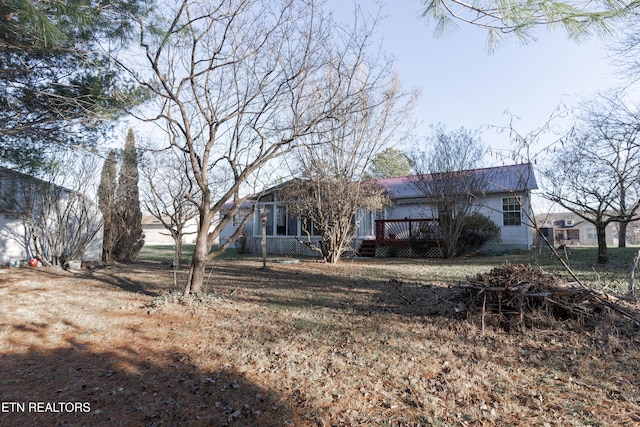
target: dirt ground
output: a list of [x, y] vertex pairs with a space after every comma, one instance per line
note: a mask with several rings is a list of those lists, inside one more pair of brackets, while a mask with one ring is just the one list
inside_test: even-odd
[[[259, 269], [260, 263], [244, 260], [217, 261], [208, 274], [207, 296], [185, 299], [176, 292], [171, 271], [159, 263], [143, 263], [74, 272], [37, 268], [0, 269], [0, 426], [89, 426], [118, 425], [141, 426], [455, 426], [459, 425], [640, 426], [640, 331], [637, 326], [606, 313], [596, 319], [542, 319], [541, 324], [506, 331], [496, 314], [487, 314], [483, 329], [478, 316], [465, 310], [460, 289], [441, 284], [426, 266], [371, 262], [333, 266], [319, 263], [272, 264], [268, 272]], [[184, 271], [176, 279], [182, 284]]]

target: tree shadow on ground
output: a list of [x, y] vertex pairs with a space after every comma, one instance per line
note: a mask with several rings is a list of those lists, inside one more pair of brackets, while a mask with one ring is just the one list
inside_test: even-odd
[[[557, 318], [551, 313], [532, 311], [522, 320], [516, 309], [512, 309], [510, 313], [498, 311], [482, 312], [482, 299], [477, 290], [464, 283], [445, 285], [416, 280], [397, 279], [388, 274], [368, 277], [361, 274], [366, 267], [359, 266], [351, 273], [343, 271], [338, 274], [327, 263], [318, 268], [297, 267], [293, 265], [272, 266], [266, 271], [255, 268], [237, 267], [232, 263], [221, 263], [211, 267], [211, 276], [216, 278], [216, 283], [211, 287], [212, 291], [228, 298], [258, 304], [265, 304], [277, 309], [290, 309], [327, 308], [358, 315], [370, 315], [378, 313], [386, 313], [410, 317], [441, 317], [446, 319], [461, 320], [482, 328], [484, 323], [505, 332], [513, 328], [520, 330], [529, 328], [554, 330], [571, 319]], [[622, 328], [611, 326], [612, 319], [603, 312], [602, 316], [573, 319], [580, 330], [612, 329], [620, 335]], [[624, 326], [635, 330], [632, 323], [621, 319]]]
[[33, 348], [25, 353], [7, 353], [0, 357], [0, 393], [3, 405], [0, 414], [0, 425], [42, 426], [47, 425], [84, 426], [124, 425], [131, 426], [185, 425], [196, 426], [281, 426], [291, 422], [294, 415], [279, 395], [257, 385], [231, 366], [226, 365], [214, 370], [203, 370], [191, 363], [188, 355], [177, 352], [172, 354], [144, 354], [130, 348], [118, 348], [111, 352], [94, 352], [81, 343], [70, 341], [66, 347], [44, 350]]
[[321, 307], [337, 309], [366, 314], [385, 312], [408, 316], [437, 315], [460, 318], [460, 313], [456, 309], [459, 291], [450, 287], [416, 281], [406, 281], [385, 277], [364, 277], [357, 275], [334, 275], [328, 264], [310, 271], [304, 267], [288, 266], [272, 266], [266, 271], [256, 268], [236, 266], [231, 263], [219, 263], [211, 268], [211, 286], [204, 286], [213, 292], [249, 302], [271, 304], [293, 309], [298, 308]]
[[[106, 284], [117, 287], [128, 292], [137, 293], [154, 297], [161, 295], [156, 291], [157, 285], [153, 279], [157, 279], [158, 272], [161, 268], [161, 264], [149, 262], [144, 263], [134, 263], [110, 266], [94, 270], [90, 269], [83, 273], [90, 279], [97, 280]], [[150, 279], [148, 280], [141, 280], [142, 277]]]

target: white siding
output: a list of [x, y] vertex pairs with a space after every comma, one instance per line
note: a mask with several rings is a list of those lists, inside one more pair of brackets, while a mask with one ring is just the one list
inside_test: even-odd
[[173, 245], [173, 240], [168, 231], [164, 226], [156, 224], [144, 224], [142, 225], [144, 236], [144, 242], [145, 246], [169, 245]]
[[393, 206], [389, 207], [386, 211], [386, 215], [385, 219], [394, 219], [417, 218], [431, 218], [432, 214], [431, 210], [423, 204], [415, 203], [399, 203], [394, 202]]
[[12, 218], [11, 214], [4, 214], [0, 213], [0, 265], [7, 265], [13, 259], [24, 261], [28, 258], [24, 245], [24, 229], [20, 221], [20, 220]]
[[[219, 241], [220, 245], [226, 243], [237, 230], [239, 226], [246, 217], [246, 216], [251, 214], [251, 209], [243, 208], [238, 211], [235, 217], [235, 219], [226, 224], [226, 225], [221, 231], [219, 237]], [[253, 233], [253, 219], [249, 219], [245, 226], [245, 232], [247, 233], [247, 237], [251, 237]], [[225, 214], [221, 211], [220, 215], [221, 217]]]
[[[500, 250], [513, 249], [517, 248], [522, 249], [530, 249], [532, 245], [532, 238], [530, 222], [524, 211], [521, 216], [522, 224], [519, 226], [505, 226], [504, 223], [502, 209], [502, 199], [506, 197], [513, 197], [512, 193], [490, 193], [485, 199], [481, 201], [478, 211], [492, 220], [495, 224], [499, 226], [501, 231], [501, 243], [493, 244], [487, 249]], [[416, 201], [415, 203], [394, 203], [392, 207], [387, 208], [386, 215], [386, 219], [423, 218], [429, 218], [435, 216], [427, 206]], [[520, 197], [525, 212], [529, 210], [529, 199], [525, 193], [518, 193], [517, 196]]]
[[[18, 190], [22, 188], [29, 188], [26, 183], [41, 182], [22, 174], [0, 167], [0, 209], [4, 209], [8, 212], [0, 212], [0, 265], [7, 264], [14, 259], [23, 261], [29, 259], [32, 255], [27, 247], [30, 237], [26, 232], [20, 218], [9, 212], [14, 211], [20, 211], [20, 206], [24, 200], [24, 193]], [[92, 261], [101, 259], [103, 234], [100, 228], [83, 255], [83, 260]], [[82, 209], [88, 209], [91, 225], [99, 225], [96, 221], [101, 221], [101, 215], [96, 205], [86, 203], [82, 199]], [[61, 203], [67, 203], [72, 190], [55, 187], [62, 190], [59, 194]], [[95, 230], [95, 227], [91, 227], [91, 231]], [[83, 221], [88, 219], [83, 217]]]
[[509, 193], [496, 193], [487, 196], [479, 210], [479, 212], [491, 219], [494, 223], [500, 227], [501, 233], [501, 242], [492, 245], [492, 248], [499, 249], [508, 249], [513, 248], [526, 249], [530, 249], [532, 244], [532, 237], [530, 221], [525, 212], [529, 211], [529, 198], [524, 194], [518, 194], [523, 205], [523, 212], [521, 216], [522, 225], [518, 226], [505, 226], [502, 211], [502, 199], [506, 197], [514, 197]]
[[[145, 235], [144, 239], [145, 241], [145, 245], [151, 246], [158, 245], [174, 245], [173, 239], [167, 229], [155, 218], [152, 220], [147, 218], [147, 221], [154, 221], [150, 223], [143, 223], [142, 227]], [[185, 224], [183, 232], [183, 244], [191, 244], [195, 243], [197, 228], [197, 218], [193, 218]]]
[[[34, 255], [25, 248], [25, 235], [24, 228], [20, 220], [14, 218], [9, 214], [4, 214], [0, 213], [0, 265], [7, 265], [13, 260], [26, 261]], [[103, 233], [101, 229], [96, 235], [83, 254], [81, 261], [97, 261], [102, 259], [102, 239]]]
[[103, 245], [103, 229], [101, 228], [100, 230], [84, 252], [82, 257], [82, 261], [99, 261], [102, 259]]
[[[512, 197], [512, 193], [491, 193], [481, 203], [478, 211], [491, 219], [501, 230], [501, 242], [486, 248], [491, 251], [498, 251], [512, 249], [530, 249], [532, 245], [532, 235], [527, 216], [523, 213], [521, 217], [522, 222], [521, 226], [505, 226], [503, 221], [502, 204], [503, 197]], [[385, 209], [384, 219], [401, 219], [410, 218], [414, 219], [429, 218], [434, 216], [430, 208], [418, 199], [414, 199], [408, 203], [404, 201], [398, 202], [394, 201], [393, 205]], [[292, 236], [278, 235], [267, 235], [267, 252], [272, 253], [295, 255], [314, 255], [309, 250]], [[250, 250], [256, 253], [260, 250], [260, 222], [259, 215], [256, 211], [255, 217], [247, 224], [250, 228], [253, 223], [255, 233], [249, 230], [248, 235]], [[220, 235], [221, 243], [226, 242], [236, 229], [232, 224], [228, 224]], [[529, 199], [525, 193], [518, 193], [525, 210], [529, 209]], [[375, 237], [369, 235], [363, 230], [359, 230], [358, 235], [359, 239]], [[307, 238], [303, 234], [302, 241]], [[319, 238], [314, 236], [314, 242]], [[297, 233], [300, 234], [299, 224]], [[365, 226], [361, 222], [361, 227]]]

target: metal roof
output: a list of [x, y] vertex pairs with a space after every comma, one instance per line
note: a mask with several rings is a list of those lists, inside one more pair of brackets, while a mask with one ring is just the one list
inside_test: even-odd
[[[482, 191], [486, 193], [507, 192], [515, 192], [536, 189], [538, 188], [532, 165], [530, 163], [522, 164], [484, 168], [462, 171], [476, 174], [480, 174], [485, 187]], [[437, 174], [420, 175], [380, 179], [375, 182], [386, 188], [392, 198], [396, 199], [424, 197], [424, 193], [417, 189], [415, 183], [419, 180], [431, 180]]]

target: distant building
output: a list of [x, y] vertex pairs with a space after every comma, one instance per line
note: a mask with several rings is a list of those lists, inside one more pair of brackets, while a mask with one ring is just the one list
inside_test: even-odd
[[[174, 242], [169, 231], [162, 223], [159, 219], [151, 215], [143, 215], [142, 220], [142, 227], [145, 238], [145, 245], [152, 246], [174, 245]], [[198, 227], [197, 224], [197, 217], [194, 217], [188, 220], [183, 231], [183, 244], [194, 244]], [[169, 223], [168, 217], [165, 222]]]
[[[553, 246], [567, 245], [597, 246], [598, 242], [597, 239], [596, 226], [571, 212], [562, 212], [560, 213], [549, 213], [536, 215], [536, 222], [541, 231]], [[640, 244], [640, 221], [630, 222], [627, 228], [626, 243], [631, 245]], [[617, 246], [619, 239], [619, 223], [613, 222], [606, 227], [606, 241], [608, 246]], [[538, 237], [536, 237], [536, 246], [544, 246], [544, 242]]]

